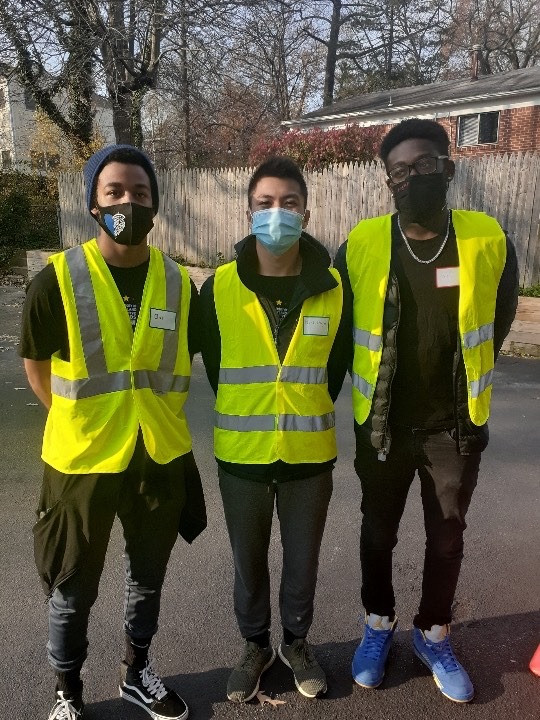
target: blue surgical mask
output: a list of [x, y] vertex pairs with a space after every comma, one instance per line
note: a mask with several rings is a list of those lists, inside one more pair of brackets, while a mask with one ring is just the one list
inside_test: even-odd
[[300, 238], [304, 216], [298, 213], [280, 208], [271, 208], [258, 211], [252, 213], [252, 232], [263, 247], [276, 256], [280, 256], [289, 250]]

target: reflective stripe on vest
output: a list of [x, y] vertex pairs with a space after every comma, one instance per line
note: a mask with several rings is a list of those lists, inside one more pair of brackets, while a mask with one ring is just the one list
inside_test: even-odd
[[278, 429], [288, 431], [315, 432], [322, 432], [331, 429], [335, 427], [335, 413], [331, 412], [320, 416], [301, 416], [288, 414], [280, 415], [278, 419]]
[[483, 392], [492, 385], [493, 374], [493, 370], [489, 370], [488, 372], [481, 376], [478, 380], [474, 380], [470, 382], [470, 393], [473, 398], [478, 398], [482, 392]]
[[271, 365], [269, 366], [260, 366], [248, 368], [220, 368], [219, 375], [219, 384], [249, 384], [270, 382], [274, 382], [277, 378], [279, 370], [278, 365]]
[[363, 378], [355, 372], [352, 372], [352, 383], [355, 388], [367, 399], [371, 399], [373, 391], [374, 386], [368, 382]]
[[[108, 373], [107, 368], [97, 308], [90, 273], [82, 247], [78, 245], [65, 254], [72, 282], [78, 317], [82, 348], [89, 378], [72, 380], [55, 375], [51, 375], [51, 389], [54, 394], [72, 400], [87, 398], [129, 389], [132, 385], [130, 370]], [[136, 370], [133, 374], [133, 385], [135, 389], [149, 388], [159, 394], [171, 392], [187, 392], [191, 377], [174, 374], [178, 350], [178, 337], [180, 322], [178, 317], [175, 329], [165, 334], [159, 368], [155, 370]], [[164, 255], [165, 267], [167, 307], [180, 307], [182, 279], [178, 264]]]
[[355, 327], [353, 330], [353, 334], [354, 344], [365, 347], [373, 351], [379, 351], [382, 346], [382, 339], [381, 335], [377, 335]]
[[482, 326], [477, 329], [464, 333], [462, 340], [463, 346], [468, 349], [479, 346], [481, 344], [494, 338], [494, 323], [492, 322]]
[[[495, 304], [498, 285], [506, 259], [506, 243], [504, 234], [497, 222], [483, 213], [464, 211], [452, 211], [452, 221], [455, 232], [459, 259], [460, 281], [459, 308], [459, 331], [468, 387], [468, 403], [471, 420], [478, 425], [485, 423], [489, 415], [489, 411], [494, 359], [493, 348]], [[347, 248], [347, 264], [354, 299], [353, 312], [354, 323], [353, 336], [355, 345], [352, 374], [354, 416], [359, 425], [364, 423], [369, 414], [382, 355], [382, 326], [391, 255], [391, 214], [361, 222], [351, 231]]]
[[273, 382], [277, 380], [279, 375], [279, 379], [283, 382], [306, 384], [323, 384], [327, 382], [327, 372], [326, 368], [287, 366], [283, 367], [280, 376], [279, 373], [279, 366], [262, 366], [247, 368], [221, 368], [219, 372], [219, 383], [224, 384], [247, 384]]
[[321, 416], [300, 416], [287, 414], [277, 415], [277, 427], [275, 415], [254, 415], [246, 416], [223, 414], [215, 411], [215, 426], [221, 429], [239, 432], [248, 432], [259, 431], [264, 432], [277, 430], [288, 431], [317, 432], [324, 431], [335, 427], [335, 412], [327, 413]]

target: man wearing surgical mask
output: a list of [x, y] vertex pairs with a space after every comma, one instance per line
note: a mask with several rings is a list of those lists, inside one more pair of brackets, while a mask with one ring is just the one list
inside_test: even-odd
[[394, 126], [383, 140], [380, 153], [398, 212], [359, 222], [338, 252], [335, 263], [342, 276], [346, 309], [353, 334], [352, 385], [356, 443], [355, 468], [362, 486], [360, 558], [362, 570], [363, 638], [354, 655], [351, 672], [356, 683], [365, 688], [376, 688], [383, 682], [387, 657], [397, 623], [392, 577], [392, 554], [410, 486], [417, 473], [420, 481], [426, 538], [421, 599], [413, 624], [413, 651], [430, 670], [442, 695], [456, 702], [469, 702], [474, 696], [472, 681], [455, 655], [449, 638], [451, 614], [462, 559], [465, 518], [477, 481], [481, 454], [488, 442], [487, 420], [489, 416], [493, 366], [516, 311], [518, 283], [515, 249], [495, 220], [483, 213], [449, 209], [445, 196], [454, 173], [446, 130], [434, 120], [409, 119]]
[[282, 631], [277, 654], [292, 671], [298, 692], [312, 698], [327, 692], [326, 676], [306, 638], [312, 622], [319, 552], [332, 488], [332, 471], [336, 457], [334, 404], [346, 371], [348, 339], [341, 324], [342, 290], [338, 272], [329, 268], [330, 258], [325, 248], [305, 231], [309, 218], [306, 183], [297, 165], [286, 157], [272, 157], [257, 168], [249, 183], [247, 218], [252, 232], [236, 245], [237, 259], [219, 268], [200, 290], [204, 324], [203, 358], [210, 383], [216, 395], [214, 441], [221, 494], [235, 564], [234, 609], [245, 647], [227, 682], [227, 697], [234, 702], [247, 702], [257, 694], [261, 675], [277, 658], [270, 636], [270, 587], [268, 553], [274, 506], [278, 511], [283, 557], [279, 602]]
[[120, 663], [120, 695], [143, 709], [154, 719], [186, 720], [189, 712], [184, 701], [164, 684], [149, 660], [149, 647], [158, 627], [161, 592], [169, 557], [180, 530], [189, 542], [204, 524], [186, 534], [187, 479], [200, 483], [191, 451], [191, 438], [183, 407], [188, 392], [192, 355], [198, 351], [198, 296], [186, 270], [147, 242], [160, 202], [155, 172], [147, 156], [134, 146], [114, 145], [103, 148], [90, 157], [84, 169], [87, 208], [99, 226], [97, 237], [52, 256], [49, 264], [30, 283], [24, 308], [20, 348], [30, 385], [48, 411], [42, 450], [45, 469], [34, 534], [36, 563], [49, 603], [48, 659], [56, 674], [55, 701], [48, 720], [80, 720], [84, 713], [82, 670], [88, 647], [87, 631], [90, 612], [96, 597], [114, 516], [122, 523], [125, 542], [124, 660]]

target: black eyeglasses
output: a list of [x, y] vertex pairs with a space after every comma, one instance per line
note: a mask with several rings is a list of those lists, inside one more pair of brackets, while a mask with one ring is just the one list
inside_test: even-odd
[[409, 177], [412, 168], [419, 174], [424, 175], [438, 173], [442, 172], [444, 166], [442, 161], [449, 159], [447, 155], [434, 156], [428, 155], [424, 155], [417, 159], [414, 163], [410, 164], [403, 162], [398, 163], [387, 171], [387, 175], [394, 184], [398, 184], [404, 181]]

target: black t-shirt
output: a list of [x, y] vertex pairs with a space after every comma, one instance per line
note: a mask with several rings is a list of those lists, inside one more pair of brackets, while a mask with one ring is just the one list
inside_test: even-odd
[[275, 327], [279, 325], [287, 315], [294, 293], [298, 280], [298, 276], [286, 276], [280, 277], [259, 275], [257, 279], [257, 293], [260, 298], [266, 298], [269, 304], [264, 306], [269, 318], [273, 332], [275, 331]]
[[[400, 316], [397, 337], [397, 366], [392, 384], [389, 420], [391, 424], [435, 430], [451, 428], [455, 424], [454, 407], [453, 369], [457, 350], [458, 336], [459, 263], [455, 232], [451, 226], [447, 241], [440, 255], [432, 263], [424, 264], [413, 258], [402, 237], [394, 216], [392, 231], [392, 256], [391, 267], [398, 280], [400, 299]], [[422, 260], [434, 258], [445, 237], [440, 235], [432, 239], [420, 241], [408, 239], [412, 252]]]
[[[23, 311], [19, 355], [30, 360], [48, 360], [58, 350], [62, 359], [69, 361], [69, 348], [66, 317], [54, 265], [50, 264], [37, 274], [28, 287]], [[149, 259], [139, 266], [128, 268], [107, 265], [121, 295], [134, 328], [136, 324], [141, 304], [149, 264]], [[191, 281], [191, 298], [188, 325], [188, 347], [191, 355], [200, 351], [200, 324], [198, 320], [198, 292]]]

